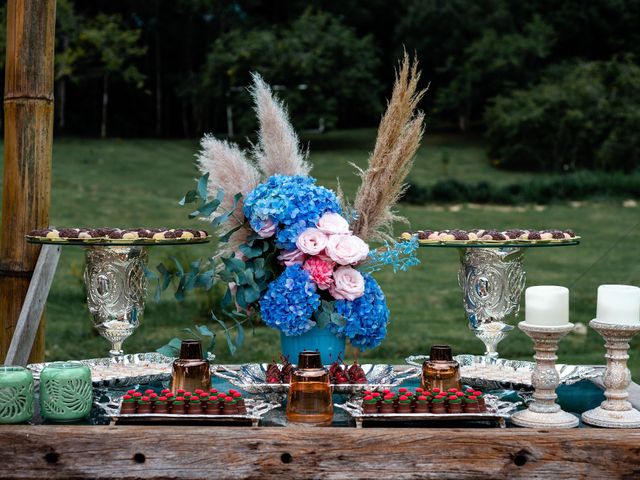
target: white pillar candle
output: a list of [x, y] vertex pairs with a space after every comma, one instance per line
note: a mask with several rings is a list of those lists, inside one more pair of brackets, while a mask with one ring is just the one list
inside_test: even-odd
[[611, 324], [635, 324], [640, 323], [640, 287], [625, 285], [602, 285], [598, 287], [597, 296], [597, 307], [596, 320], [600, 322]]
[[528, 323], [543, 326], [566, 326], [569, 322], [569, 292], [568, 288], [557, 286], [534, 286], [526, 289], [525, 294], [525, 321]]

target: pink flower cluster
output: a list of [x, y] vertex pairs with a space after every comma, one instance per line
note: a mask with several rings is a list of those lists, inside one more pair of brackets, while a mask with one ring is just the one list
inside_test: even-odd
[[369, 247], [365, 242], [350, 231], [348, 222], [340, 215], [336, 213], [326, 213], [318, 220], [316, 228], [309, 228], [301, 233], [296, 240], [296, 249], [281, 252], [278, 258], [285, 266], [299, 264], [309, 273], [312, 280], [320, 290], [328, 290], [333, 298], [353, 301], [363, 295], [365, 286], [364, 278], [353, 266], [365, 259], [369, 252]]

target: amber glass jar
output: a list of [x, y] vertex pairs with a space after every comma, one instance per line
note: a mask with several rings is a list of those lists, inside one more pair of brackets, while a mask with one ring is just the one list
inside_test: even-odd
[[319, 352], [304, 351], [299, 354], [298, 368], [292, 373], [286, 412], [288, 423], [315, 426], [326, 426], [331, 424], [333, 417], [333, 405], [329, 374], [322, 364]]
[[186, 340], [181, 343], [180, 357], [174, 361], [172, 372], [171, 388], [172, 392], [176, 392], [180, 389], [193, 392], [198, 389], [208, 391], [211, 387], [211, 381], [210, 370], [208, 361], [203, 359], [201, 342], [196, 340]]
[[451, 347], [446, 345], [433, 345], [430, 351], [430, 358], [423, 363], [422, 370], [422, 378], [421, 385], [422, 389], [431, 390], [436, 387], [445, 392], [451, 388], [462, 389], [460, 374], [460, 368], [458, 362], [453, 360]]

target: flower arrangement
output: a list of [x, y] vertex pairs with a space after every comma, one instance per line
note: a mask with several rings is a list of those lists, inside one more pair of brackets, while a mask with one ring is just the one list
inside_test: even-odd
[[[424, 92], [416, 90], [419, 73], [406, 54], [395, 81], [393, 94], [379, 128], [377, 141], [367, 169], [361, 172], [362, 182], [352, 206], [347, 205], [339, 194], [316, 184], [316, 180], [309, 175], [310, 166], [291, 125], [285, 108], [258, 74], [254, 74], [251, 91], [260, 125], [258, 141], [252, 150], [252, 160], [234, 144], [205, 135], [197, 163], [203, 175], [196, 190], [187, 193], [181, 203], [201, 203], [191, 215], [203, 218], [219, 229], [221, 241], [219, 267], [211, 260], [211, 270], [200, 273], [200, 263], [190, 272], [179, 275], [182, 286], [201, 284], [211, 286], [215, 277], [229, 284], [222, 304], [239, 326], [239, 316], [259, 315], [267, 326], [280, 330], [286, 336], [302, 335], [317, 326], [349, 340], [352, 345], [361, 350], [377, 347], [385, 336], [390, 315], [383, 291], [371, 274], [388, 264], [397, 272], [419, 263], [415, 255], [417, 244], [414, 240], [396, 243], [392, 235], [392, 223], [400, 219], [391, 209], [404, 189], [404, 181], [423, 133], [423, 114], [415, 109]], [[370, 249], [367, 241], [384, 241], [382, 248]], [[169, 284], [165, 279], [158, 282], [165, 287]], [[219, 208], [225, 212], [220, 215], [214, 214]]]

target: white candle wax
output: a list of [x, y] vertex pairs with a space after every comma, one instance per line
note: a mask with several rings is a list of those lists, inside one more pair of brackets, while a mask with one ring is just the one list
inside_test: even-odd
[[525, 321], [528, 323], [543, 326], [563, 326], [569, 324], [569, 289], [559, 286], [534, 286], [526, 289], [525, 294]]
[[598, 287], [597, 296], [597, 307], [596, 320], [600, 322], [611, 324], [635, 324], [640, 323], [640, 287], [625, 285], [602, 285]]

